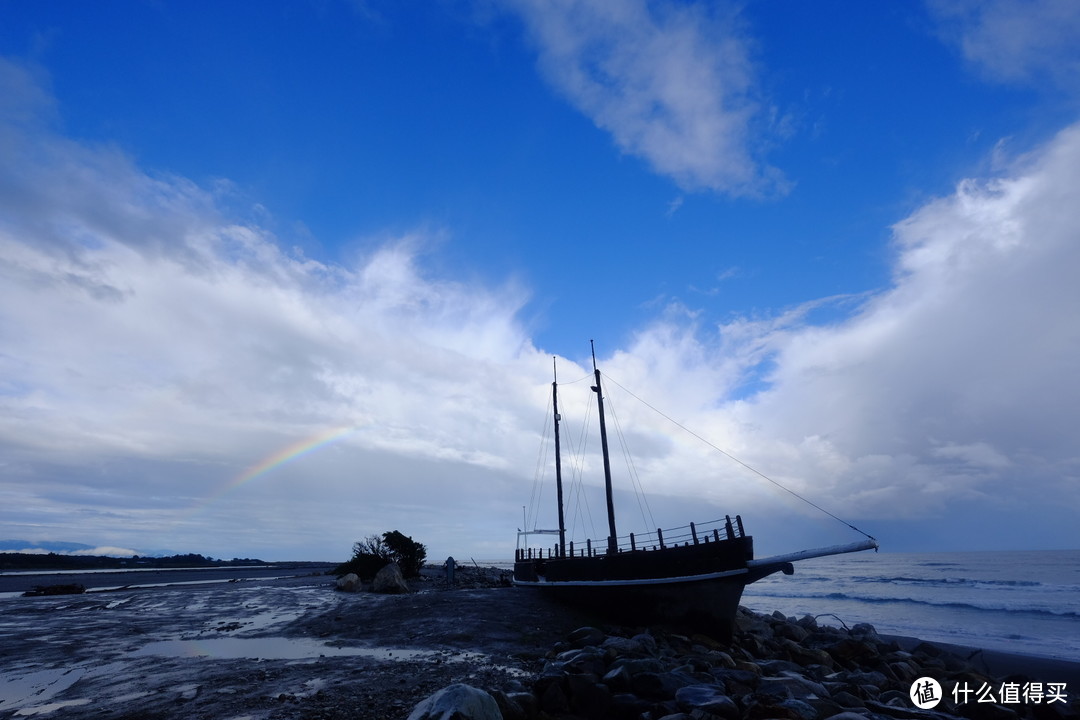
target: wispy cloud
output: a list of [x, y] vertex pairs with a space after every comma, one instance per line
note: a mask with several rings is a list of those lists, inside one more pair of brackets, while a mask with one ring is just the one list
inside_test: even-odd
[[988, 77], [997, 81], [1025, 83], [1047, 77], [1074, 92], [1080, 90], [1080, 6], [1070, 0], [990, 0], [986, 3], [969, 0], [928, 0], [928, 4], [945, 37], [959, 46], [965, 58]]
[[509, 4], [520, 13], [536, 45], [543, 74], [576, 107], [612, 136], [620, 150], [645, 159], [656, 171], [672, 178], [687, 190], [708, 190], [739, 195], [781, 192], [786, 185], [781, 173], [760, 159], [757, 123], [762, 105], [747, 40], [734, 7], [721, 3], [630, 2], [600, 3], [571, 0], [515, 0]]
[[681, 208], [684, 203], [684, 197], [680, 195], [669, 202], [665, 214], [666, 217], [670, 218]]

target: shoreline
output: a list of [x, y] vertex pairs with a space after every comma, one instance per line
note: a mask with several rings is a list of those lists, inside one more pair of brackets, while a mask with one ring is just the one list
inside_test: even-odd
[[[428, 568], [423, 579], [409, 581], [414, 592], [398, 595], [335, 591], [333, 576], [308, 574], [207, 585], [179, 585], [68, 596], [4, 600], [6, 654], [0, 661], [0, 715], [58, 705], [66, 718], [171, 715], [181, 709], [186, 717], [333, 718], [405, 718], [420, 701], [447, 686], [462, 682], [479, 688], [503, 705], [503, 720], [538, 720], [542, 717], [637, 717], [619, 702], [657, 717], [691, 711], [688, 687], [708, 686], [725, 696], [726, 720], [784, 717], [790, 720], [826, 720], [841, 712], [855, 712], [869, 720], [918, 716], [907, 695], [913, 680], [926, 674], [942, 682], [946, 695], [955, 680], [1004, 679], [1017, 670], [1039, 683], [1067, 682], [1070, 700], [1080, 694], [1080, 663], [952, 646], [905, 636], [880, 635], [864, 624], [841, 630], [815, 621], [740, 611], [736, 637], [727, 644], [684, 628], [612, 626], [599, 617], [547, 601], [537, 593], [505, 586], [503, 569], [458, 568], [458, 584], [448, 588], [438, 568]], [[955, 709], [938, 709], [922, 718], [951, 717]], [[1074, 702], [1060, 718], [1080, 716], [1080, 703]]]
[[[55, 577], [58, 584], [79, 583], [86, 587], [85, 595], [123, 591], [178, 587], [187, 585], [241, 582], [267, 582], [301, 576], [332, 577], [329, 573], [336, 564], [312, 562], [279, 562], [248, 566], [217, 566], [182, 568], [132, 568], [120, 570], [107, 569], [82, 571], [66, 570], [48, 570], [0, 572], [0, 599], [13, 599], [37, 585], [49, 585], [48, 578]], [[880, 637], [896, 641], [905, 651], [925, 643], [962, 657], [981, 656], [992, 669], [1003, 668], [1006, 675], [1026, 666], [1050, 668], [1060, 664], [1062, 676], [1080, 689], [1080, 659], [951, 642], [902, 633], [880, 632]], [[465, 578], [460, 585], [476, 584], [476, 578], [488, 577], [479, 584], [494, 584], [492, 579], [508, 572], [506, 567], [461, 565], [458, 570], [459, 577]], [[421, 572], [425, 580], [438, 582], [444, 572], [439, 566], [428, 564]], [[748, 612], [761, 616], [769, 616], [768, 612], [739, 606]], [[122, 583], [125, 576], [138, 576], [138, 583]], [[47, 582], [31, 582], [41, 578]], [[222, 577], [226, 572], [230, 577]]]
[[903, 649], [909, 652], [920, 645], [930, 645], [982, 667], [986, 670], [986, 674], [996, 677], [1005, 677], [1015, 675], [1030, 675], [1032, 679], [1047, 682], [1065, 682], [1080, 695], [1080, 661], [1063, 658], [982, 648], [943, 642], [923, 640], [912, 636], [881, 634], [881, 638], [895, 641]]
[[52, 570], [0, 572], [0, 597], [18, 595], [39, 586], [76, 584], [84, 586], [87, 594], [145, 587], [167, 587], [189, 582], [213, 583], [237, 581], [258, 581], [280, 576], [292, 576], [304, 574], [326, 573], [335, 566], [330, 563], [268, 563], [254, 566], [216, 566], [185, 568], [152, 568], [108, 569], [81, 571], [58, 571]]

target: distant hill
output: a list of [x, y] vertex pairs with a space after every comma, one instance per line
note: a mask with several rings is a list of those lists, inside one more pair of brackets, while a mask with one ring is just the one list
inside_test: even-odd
[[[106, 555], [89, 555], [81, 554], [96, 548], [91, 544], [51, 542], [31, 543], [15, 540], [0, 541], [0, 570], [103, 570], [133, 568], [199, 568], [247, 565], [268, 565], [263, 560], [248, 557], [223, 560], [192, 553], [159, 557], [114, 557]], [[10, 548], [20, 551], [34, 551], [30, 552], [5, 552]]]
[[69, 553], [89, 550], [93, 550], [96, 546], [80, 543], [44, 541], [37, 542], [33, 541], [9, 539], [0, 541], [0, 552], [21, 552], [29, 550], [42, 550], [57, 553]]

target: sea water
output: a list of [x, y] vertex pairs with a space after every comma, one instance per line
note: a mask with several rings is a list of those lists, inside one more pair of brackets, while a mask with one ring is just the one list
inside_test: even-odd
[[1043, 551], [923, 553], [863, 553], [799, 561], [792, 576], [777, 574], [746, 587], [741, 604], [755, 611], [769, 613], [778, 610], [789, 616], [816, 615], [820, 623], [849, 627], [862, 622], [873, 624], [879, 632], [981, 648], [1080, 661], [1080, 550], [1070, 551]]

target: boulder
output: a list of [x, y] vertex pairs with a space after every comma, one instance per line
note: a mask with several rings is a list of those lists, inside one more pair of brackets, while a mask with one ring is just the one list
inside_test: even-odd
[[494, 697], [484, 691], [458, 682], [438, 691], [418, 704], [409, 716], [407, 720], [504, 720]]
[[675, 698], [677, 705], [682, 712], [691, 713], [698, 710], [705, 714], [733, 720], [737, 720], [740, 714], [737, 704], [723, 692], [722, 688], [710, 685], [692, 685], [680, 688], [676, 691]]
[[336, 582], [336, 586], [338, 590], [346, 592], [355, 592], [361, 589], [361, 582], [359, 577], [354, 573], [349, 573], [341, 577], [340, 576]]
[[402, 574], [400, 567], [395, 563], [391, 563], [380, 570], [375, 576], [373, 583], [373, 591], [377, 593], [408, 593], [409, 589]]
[[606, 634], [602, 631], [594, 627], [586, 626], [573, 631], [567, 638], [573, 647], [578, 648], [582, 648], [588, 646], [599, 646], [606, 638]]
[[629, 690], [632, 684], [632, 676], [630, 671], [624, 666], [619, 666], [612, 669], [603, 676], [601, 681], [615, 692], [621, 692]]
[[785, 672], [776, 677], [764, 677], [759, 680], [757, 692], [761, 694], [783, 699], [829, 698], [829, 693], [824, 686], [796, 673]]

